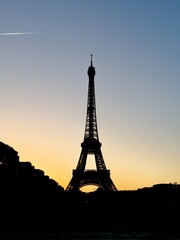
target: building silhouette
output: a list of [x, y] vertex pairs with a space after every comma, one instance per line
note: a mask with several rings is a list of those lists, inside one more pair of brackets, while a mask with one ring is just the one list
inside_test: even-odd
[[[80, 189], [81, 187], [89, 185], [95, 185], [104, 190], [105, 191], [117, 191], [116, 187], [110, 177], [110, 170], [107, 169], [104, 161], [101, 149], [101, 144], [99, 140], [97, 122], [96, 112], [95, 89], [94, 78], [96, 72], [92, 62], [92, 54], [91, 57], [91, 64], [88, 69], [89, 82], [88, 91], [87, 107], [86, 122], [85, 127], [84, 140], [81, 144], [82, 149], [81, 151], [79, 160], [76, 169], [73, 170], [73, 174], [72, 178], [67, 187], [66, 190], [71, 190], [76, 191]], [[88, 155], [94, 155], [96, 167], [96, 169], [92, 169], [90, 170], [86, 168], [87, 159]]]

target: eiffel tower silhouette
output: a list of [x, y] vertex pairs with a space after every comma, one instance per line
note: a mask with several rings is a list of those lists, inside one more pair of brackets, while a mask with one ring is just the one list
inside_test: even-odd
[[[73, 176], [66, 189], [67, 191], [70, 190], [79, 191], [81, 187], [89, 185], [95, 185], [104, 190], [105, 191], [117, 191], [116, 187], [110, 177], [110, 170], [107, 170], [103, 157], [101, 150], [101, 145], [102, 145], [99, 141], [97, 124], [96, 111], [95, 92], [94, 77], [96, 72], [92, 62], [92, 54], [91, 57], [91, 64], [88, 69], [89, 82], [88, 91], [87, 110], [85, 130], [84, 139], [83, 143], [80, 144], [82, 148], [79, 160], [76, 169], [73, 170]], [[94, 155], [96, 165], [96, 169], [91, 170], [85, 169], [88, 155]]]

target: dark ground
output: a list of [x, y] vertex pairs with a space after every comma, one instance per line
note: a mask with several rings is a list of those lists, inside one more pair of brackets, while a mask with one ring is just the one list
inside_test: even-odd
[[68, 240], [66, 239], [73, 240], [107, 240], [157, 240], [178, 240], [180, 239], [179, 235], [155, 232], [154, 233], [148, 232], [138, 233], [140, 232], [124, 232], [120, 233], [116, 232], [78, 232], [74, 231], [74, 232], [45, 232], [37, 232], [17, 233], [12, 233], [0, 234], [0, 239], [5, 240]]
[[0, 142], [0, 240], [6, 239], [31, 240], [52, 239], [50, 240], [63, 239], [125, 239], [159, 239], [180, 239], [180, 185], [176, 184], [159, 184], [155, 185], [150, 188], [145, 188], [134, 191], [123, 191], [105, 192], [99, 189], [98, 191], [90, 193], [76, 192], [66, 191], [52, 179], [44, 175], [43, 171], [39, 169], [35, 169], [30, 162], [20, 162], [17, 152], [7, 145]]

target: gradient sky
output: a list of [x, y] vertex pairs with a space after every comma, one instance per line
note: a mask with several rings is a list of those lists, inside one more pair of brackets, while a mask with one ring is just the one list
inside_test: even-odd
[[[158, 183], [180, 183], [180, 48], [180, 0], [30, 0], [0, 0], [0, 127], [0, 141], [11, 146], [19, 153], [20, 161], [30, 161], [34, 167], [42, 170], [50, 177], [66, 188], [72, 176], [72, 170], [76, 168], [79, 158], [84, 134], [86, 114], [88, 82], [87, 70], [90, 64], [90, 55], [93, 54], [93, 64], [96, 70], [95, 82], [97, 117], [99, 137], [102, 144], [102, 151], [107, 168], [111, 173], [111, 177], [118, 190], [128, 190], [151, 186]], [[95, 168], [94, 159], [88, 157], [87, 168]]]

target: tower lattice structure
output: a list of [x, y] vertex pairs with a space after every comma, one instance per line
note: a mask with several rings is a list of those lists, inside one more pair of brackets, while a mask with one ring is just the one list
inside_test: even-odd
[[[80, 157], [76, 169], [73, 170], [73, 175], [66, 189], [67, 190], [72, 190], [77, 191], [82, 187], [88, 185], [95, 185], [101, 188], [106, 191], [116, 191], [117, 189], [114, 184], [110, 177], [110, 170], [107, 170], [103, 157], [101, 150], [101, 145], [102, 145], [99, 141], [97, 122], [96, 112], [95, 89], [94, 79], [96, 72], [92, 62], [92, 54], [91, 56], [91, 64], [88, 69], [89, 83], [88, 89], [87, 110], [85, 129], [84, 140], [81, 144], [82, 149], [81, 150]], [[96, 169], [86, 170], [86, 164], [88, 155], [94, 155], [95, 159]]]

